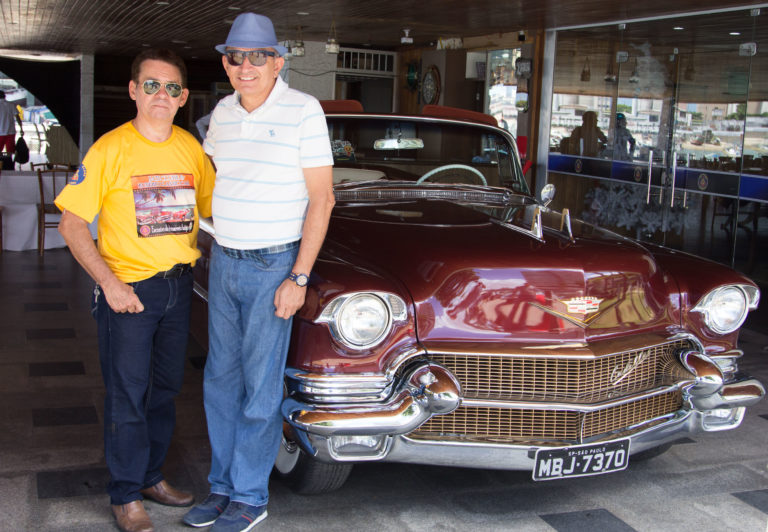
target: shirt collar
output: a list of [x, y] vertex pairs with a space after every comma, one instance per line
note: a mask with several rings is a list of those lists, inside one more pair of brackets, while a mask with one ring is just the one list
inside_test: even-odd
[[[289, 88], [287, 84], [279, 74], [276, 80], [276, 82], [264, 103], [253, 111], [254, 112], [261, 109], [265, 109], [272, 106]], [[247, 113], [240, 103], [240, 93], [236, 92], [234, 94], [234, 103], [236, 107]]]

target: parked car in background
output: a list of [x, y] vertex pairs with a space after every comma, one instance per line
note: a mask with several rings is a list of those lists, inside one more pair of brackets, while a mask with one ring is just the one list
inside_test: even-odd
[[[333, 152], [336, 203], [324, 246], [310, 278], [305, 305], [295, 317], [285, 377], [284, 437], [275, 472], [301, 493], [316, 493], [341, 487], [355, 462], [379, 461], [531, 471], [535, 481], [611, 473], [625, 468], [635, 460], [662, 452], [674, 441], [689, 432], [731, 430], [741, 423], [746, 407], [763, 398], [764, 385], [739, 371], [738, 331], [749, 311], [757, 307], [760, 292], [752, 281], [727, 267], [683, 253], [639, 243], [546, 208], [550, 189], [537, 201], [526, 184], [514, 138], [486, 115], [428, 105], [423, 117], [345, 112], [326, 112]], [[199, 304], [205, 301], [211, 225], [206, 222], [199, 238], [203, 256], [194, 270]], [[205, 343], [205, 321], [194, 327]]]

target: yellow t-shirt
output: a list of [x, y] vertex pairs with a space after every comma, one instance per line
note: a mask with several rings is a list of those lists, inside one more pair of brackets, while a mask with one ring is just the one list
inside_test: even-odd
[[210, 216], [215, 173], [212, 165], [199, 143], [191, 134], [175, 126], [169, 139], [161, 143], [152, 142], [144, 137], [128, 122], [105, 134], [90, 148], [78, 170], [55, 200], [57, 206], [72, 213], [89, 222], [98, 214], [98, 250], [118, 278], [124, 282], [133, 282], [145, 279], [178, 263], [194, 263], [201, 254], [196, 247], [199, 216]]

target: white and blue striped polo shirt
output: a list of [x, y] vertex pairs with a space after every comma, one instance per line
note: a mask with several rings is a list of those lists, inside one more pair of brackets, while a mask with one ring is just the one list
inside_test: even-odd
[[302, 169], [332, 165], [333, 161], [325, 116], [319, 103], [314, 97], [290, 88], [279, 76], [274, 87], [264, 104], [250, 113], [242, 107], [237, 93], [226, 97], [219, 102], [213, 112], [204, 147], [205, 152], [213, 157], [217, 171], [212, 207], [216, 239], [220, 245], [237, 249], [257, 249], [300, 240], [308, 202], [308, 195]]

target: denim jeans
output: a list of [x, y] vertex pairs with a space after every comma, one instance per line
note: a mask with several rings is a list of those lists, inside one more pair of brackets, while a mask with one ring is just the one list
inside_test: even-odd
[[211, 471], [209, 477], [211, 492], [229, 496], [231, 500], [262, 506], [268, 502], [268, 480], [280, 443], [282, 428], [280, 409], [283, 396], [283, 377], [292, 321], [275, 316], [274, 298], [276, 289], [286, 279], [294, 264], [298, 250], [298, 242], [286, 250], [272, 253], [262, 253], [258, 250], [241, 252], [239, 257], [227, 255], [222, 247], [213, 243], [209, 277], [209, 349], [204, 378], [204, 401], [212, 453]]
[[139, 490], [153, 485], [163, 479], [161, 471], [175, 426], [175, 398], [182, 385], [189, 325], [193, 275], [188, 272], [177, 278], [152, 278], [131, 284], [145, 308], [141, 313], [116, 313], [109, 306], [99, 287], [94, 290], [94, 315], [98, 323], [99, 356], [106, 391], [104, 414], [104, 436], [106, 461], [111, 477], [108, 487], [111, 503], [116, 505], [142, 499]]

